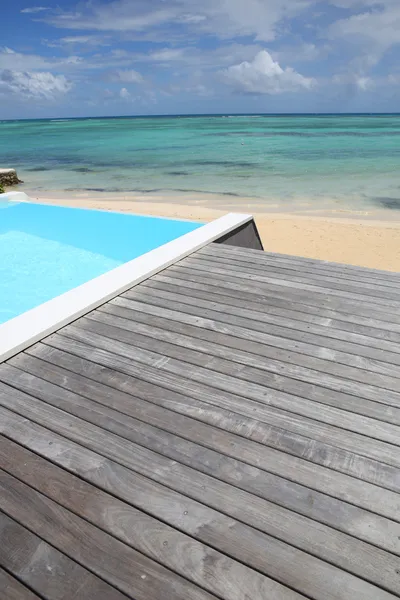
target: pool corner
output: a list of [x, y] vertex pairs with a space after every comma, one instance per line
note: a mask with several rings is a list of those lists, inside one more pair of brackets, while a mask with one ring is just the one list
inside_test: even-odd
[[[253, 221], [253, 216], [245, 214], [231, 213], [198, 228], [91, 280], [0, 325], [0, 363], [61, 328], [153, 275], [208, 244], [219, 240], [242, 230], [245, 225]], [[13, 192], [11, 200], [15, 201], [22, 192]]]

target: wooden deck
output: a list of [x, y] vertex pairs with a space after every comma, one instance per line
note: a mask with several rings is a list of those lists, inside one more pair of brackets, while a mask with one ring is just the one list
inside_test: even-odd
[[1, 599], [108, 600], [131, 598], [135, 600], [296, 600], [383, 600], [400, 596], [400, 275], [211, 244], [0, 365], [0, 595]]

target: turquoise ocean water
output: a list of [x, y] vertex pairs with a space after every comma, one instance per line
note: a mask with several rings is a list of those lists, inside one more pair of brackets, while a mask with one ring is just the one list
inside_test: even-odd
[[227, 116], [123, 118], [17, 121], [0, 122], [0, 167], [15, 167], [25, 183], [24, 190], [39, 195], [41, 191], [102, 192], [132, 194], [225, 194], [230, 204], [240, 203], [240, 196], [250, 197], [267, 208], [275, 206], [316, 210], [325, 206], [346, 210], [400, 209], [400, 115], [328, 115], [284, 116]]

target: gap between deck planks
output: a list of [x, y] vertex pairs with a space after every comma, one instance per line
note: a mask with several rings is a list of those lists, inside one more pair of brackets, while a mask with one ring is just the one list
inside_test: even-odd
[[[250, 404], [250, 410], [246, 411], [244, 402], [237, 408], [238, 412], [227, 411], [218, 404], [194, 401], [187, 395], [181, 395], [144, 382], [158, 379], [146, 376], [144, 381], [130, 379], [130, 384], [135, 391], [132, 396], [125, 393], [118, 394], [116, 389], [127, 389], [126, 377], [116, 372], [107, 378], [102, 369], [96, 372], [95, 381], [86, 378], [91, 367], [71, 355], [59, 353], [54, 349], [39, 348], [35, 355], [45, 359], [39, 361], [33, 356], [18, 357], [9, 365], [4, 365], [0, 372], [0, 380], [27, 393], [36, 393], [42, 400], [50, 396], [52, 391], [62, 396], [62, 388], [86, 397], [150, 423], [191, 438], [190, 430], [197, 425], [198, 421], [322, 465], [385, 485], [386, 480], [391, 487], [395, 472], [379, 462], [398, 463], [396, 449], [389, 445], [300, 417], [267, 407], [260, 407], [256, 416]], [[368, 460], [361, 457], [376, 456], [377, 460]], [[67, 366], [71, 372], [57, 365]], [[104, 387], [102, 380], [111, 388]], [[141, 376], [139, 364], [137, 375]], [[165, 421], [164, 416], [172, 417]], [[243, 412], [252, 416], [247, 418]], [[370, 476], [375, 472], [375, 478]], [[135, 404], [130, 403], [134, 398]]]
[[[285, 454], [276, 450], [243, 440], [238, 444], [227, 444], [222, 441], [227, 435], [213, 435], [211, 442], [207, 434], [205, 444], [211, 444], [224, 453], [225, 469], [222, 470], [223, 477], [227, 477], [226, 471], [228, 464], [232, 465], [233, 482], [246, 479], [245, 472], [251, 473], [250, 484], [252, 489], [257, 489], [257, 475], [264, 479], [264, 469], [283, 476], [321, 491], [365, 507], [383, 515], [396, 519], [399, 505], [399, 497], [391, 492], [362, 481]], [[219, 457], [218, 464], [222, 458], [215, 451], [197, 446], [189, 441], [152, 427], [145, 427], [144, 425], [127, 427], [123, 418], [114, 419], [106, 418], [100, 412], [99, 416], [104, 427], [116, 432], [137, 443], [175, 459], [182, 461], [189, 466], [195, 465], [199, 469], [208, 469], [208, 461], [203, 459], [208, 455], [211, 464], [215, 463], [215, 458]], [[52, 409], [47, 405], [11, 388], [0, 385], [0, 402], [3, 406], [13, 409], [17, 406], [19, 412], [35, 420], [39, 418], [43, 422], [49, 419], [48, 412], [59, 412], [57, 408]], [[88, 410], [76, 403], [78, 414], [88, 414]], [[59, 405], [61, 398], [56, 397], [49, 400]], [[246, 461], [248, 465], [238, 462], [235, 457]], [[208, 434], [215, 432], [212, 428], [207, 428]], [[89, 354], [93, 355], [94, 350], [88, 347]], [[256, 470], [255, 467], [261, 467], [263, 471]], [[236, 437], [228, 435], [233, 441]], [[381, 469], [381, 476], [385, 473]], [[77, 348], [76, 342], [73, 346]]]
[[358, 281], [344, 281], [337, 278], [325, 278], [321, 276], [313, 276], [307, 273], [282, 272], [281, 269], [272, 267], [269, 265], [264, 266], [257, 262], [252, 263], [233, 259], [229, 256], [213, 256], [204, 254], [190, 256], [187, 261], [183, 259], [180, 264], [190, 263], [193, 259], [199, 266], [203, 260], [209, 267], [214, 267], [218, 269], [225, 268], [230, 271], [234, 272], [250, 274], [276, 282], [282, 282], [282, 285], [287, 285], [286, 281], [293, 285], [298, 285], [307, 289], [309, 285], [314, 287], [321, 293], [331, 293], [336, 290], [344, 293], [346, 298], [348, 293], [368, 303], [377, 301], [381, 305], [400, 302], [400, 295], [396, 287], [392, 288]]
[[[25, 585], [47, 600], [60, 600], [73, 599], [77, 600], [83, 597], [88, 600], [126, 600], [127, 596], [117, 590], [45, 541], [37, 535], [4, 512], [0, 511], [0, 564]], [[2, 490], [0, 497], [0, 506], [6, 504], [7, 497], [11, 490]], [[33, 499], [27, 497], [27, 510], [31, 510], [33, 519], [35, 514], [31, 503]], [[15, 497], [15, 508], [23, 499]], [[0, 470], [0, 486], [2, 481]]]
[[358, 311], [345, 310], [342, 306], [335, 305], [330, 297], [328, 306], [325, 297], [316, 302], [314, 295], [292, 294], [287, 290], [263, 290], [245, 281], [237, 281], [231, 282], [217, 276], [209, 277], [205, 274], [195, 270], [185, 269], [177, 264], [172, 268], [162, 271], [150, 279], [161, 280], [165, 277], [177, 280], [180, 286], [193, 287], [211, 291], [216, 294], [232, 296], [242, 300], [244, 305], [249, 301], [264, 305], [263, 311], [271, 305], [290, 310], [300, 318], [322, 319], [323, 322], [334, 323], [340, 328], [347, 327], [356, 331], [365, 329], [370, 330], [370, 334], [380, 338], [385, 333], [385, 339], [396, 341], [400, 334], [400, 325], [393, 324], [383, 319], [381, 314], [377, 313], [372, 317], [368, 316], [361, 316]]
[[[205, 403], [196, 402], [194, 411], [189, 408], [191, 401], [189, 397], [158, 390], [156, 386], [143, 385], [139, 380], [128, 380], [114, 371], [109, 377], [94, 365], [54, 350], [42, 348], [42, 352], [36, 353], [52, 363], [47, 363], [28, 356], [12, 362], [27, 373], [8, 367], [0, 371], [2, 380], [26, 392], [34, 394], [50, 403], [52, 395], [65, 398], [65, 405], [68, 409], [68, 401], [81, 407], [89, 404], [81, 395], [143, 421], [210, 447], [226, 451], [224, 445], [212, 445], [217, 433], [194, 420], [177, 414], [190, 415], [202, 422], [280, 450], [345, 473], [393, 488], [397, 471], [378, 462], [362, 458], [361, 454], [368, 454], [368, 443], [375, 444], [373, 439], [349, 435], [349, 443], [341, 431], [332, 428], [331, 445], [326, 443], [330, 433], [330, 428], [322, 428], [320, 435], [312, 422], [306, 420], [303, 429], [301, 419], [291, 420], [290, 414], [286, 418], [289, 431], [276, 427], [264, 426], [262, 422], [242, 416]], [[128, 389], [129, 383], [135, 391], [134, 397], [103, 386], [102, 381], [121, 390]], [[384, 449], [391, 450], [383, 444], [377, 444], [376, 448], [377, 456], [384, 455]], [[289, 429], [296, 426], [306, 435], [292, 434]], [[221, 441], [226, 438], [228, 448], [230, 438], [221, 432]], [[56, 364], [61, 364], [75, 372], [59, 368]], [[112, 417], [112, 413], [105, 407], [104, 412]], [[60, 387], [70, 390], [73, 394], [66, 393]], [[280, 424], [285, 427], [284, 414]], [[342, 447], [349, 447], [351, 451], [344, 451]], [[97, 381], [87, 380], [88, 375]], [[311, 439], [320, 438], [320, 443]], [[146, 398], [141, 400], [138, 396]]]
[[368, 269], [350, 274], [343, 269], [330, 270], [315, 264], [310, 265], [297, 263], [293, 261], [283, 261], [265, 252], [256, 256], [247, 253], [245, 249], [233, 247], [233, 250], [221, 244], [211, 244], [195, 253], [198, 258], [203, 257], [209, 260], [213, 260], [223, 262], [229, 259], [233, 265], [238, 264], [246, 265], [252, 268], [266, 271], [270, 273], [279, 274], [288, 278], [299, 277], [326, 283], [358, 286], [360, 290], [365, 289], [375, 291], [381, 291], [400, 295], [400, 275], [388, 272], [379, 278], [370, 276]]
[[139, 288], [145, 291], [154, 290], [180, 295], [180, 302], [193, 305], [196, 301], [198, 306], [211, 309], [219, 312], [248, 317], [257, 322], [264, 323], [279, 324], [290, 329], [294, 329], [361, 345], [371, 346], [391, 352], [400, 353], [399, 343], [389, 340], [377, 338], [375, 329], [366, 329], [361, 333], [355, 332], [350, 328], [346, 328], [346, 322], [333, 323], [332, 319], [314, 317], [301, 312], [281, 307], [274, 306], [270, 303], [255, 302], [247, 298], [245, 303], [239, 298], [223, 294], [221, 289], [218, 294], [215, 287], [208, 286], [205, 289], [203, 285], [159, 275], [143, 282]]
[[170, 271], [162, 271], [162, 273], [168, 272], [174, 275], [181, 274], [190, 279], [197, 277], [207, 283], [217, 285], [222, 289], [226, 288], [244, 290], [258, 296], [267, 296], [274, 295], [288, 301], [351, 314], [354, 320], [359, 317], [378, 320], [386, 323], [386, 328], [400, 333], [400, 317], [389, 310], [385, 311], [377, 308], [376, 304], [363, 301], [338, 297], [322, 291], [315, 291], [311, 292], [303, 289], [299, 286], [283, 286], [282, 282], [272, 283], [265, 281], [258, 281], [251, 275], [230, 273], [223, 269], [206, 269], [203, 260], [202, 264], [191, 265], [180, 263], [176, 263], [170, 267]]
[[[42, 537], [39, 548], [50, 548], [55, 561], [79, 558], [78, 567], [122, 598], [124, 593], [137, 600], [225, 598], [231, 600], [250, 598], [337, 600], [357, 599], [384, 600], [400, 595], [400, 525], [399, 466], [400, 385], [397, 314], [398, 294], [395, 277], [380, 288], [384, 275], [349, 269], [341, 278], [335, 267], [308, 272], [310, 263], [303, 262], [297, 273], [280, 257], [278, 267], [266, 256], [252, 265], [251, 254], [238, 250], [210, 246], [18, 355], [0, 367], [0, 439], [0, 507], [8, 527]], [[141, 581], [127, 569], [133, 561], [152, 576]], [[235, 294], [254, 303], [241, 314], [234, 300]], [[208, 276], [211, 301], [201, 289]], [[275, 316], [265, 315], [269, 300], [275, 308]], [[103, 552], [114, 557], [109, 566], [101, 559]]]
[[318, 295], [327, 295], [339, 298], [350, 303], [358, 302], [376, 310], [378, 305], [388, 309], [400, 309], [400, 301], [395, 293], [382, 291], [381, 296], [372, 295], [364, 289], [354, 290], [353, 286], [327, 283], [320, 281], [316, 282], [306, 277], [287, 276], [278, 277], [273, 273], [269, 274], [268, 270], [261, 270], [251, 267], [247, 264], [243, 266], [228, 259], [224, 260], [208, 260], [207, 256], [193, 254], [174, 264], [200, 270], [207, 271], [209, 275], [213, 273], [238, 278], [250, 280], [262, 285], [263, 283], [275, 285], [294, 290], [298, 289], [303, 292], [314, 293]]
[[[396, 272], [380, 270], [352, 265], [343, 263], [338, 263], [316, 259], [301, 257], [294, 255], [287, 255], [265, 251], [261, 253], [253, 249], [234, 246], [227, 246], [223, 244], [219, 244], [214, 242], [205, 247], [204, 249], [214, 253], [223, 252], [229, 252], [232, 256], [237, 255], [243, 256], [251, 258], [255, 262], [259, 262], [265, 260], [272, 260], [278, 264], [287, 264], [292, 265], [295, 269], [300, 268], [311, 268], [313, 272], [321, 270], [331, 272], [335, 272], [348, 275], [355, 278], [361, 278], [365, 277], [386, 282], [387, 281], [400, 282], [400, 273]], [[198, 254], [202, 253], [203, 249], [199, 249]]]
[[12, 576], [6, 571], [0, 567], [0, 589], [2, 592], [4, 600], [40, 600], [40, 598], [24, 585], [17, 579]]
[[[59, 382], [70, 390], [77, 389], [88, 397], [92, 397], [99, 402], [104, 397], [104, 402], [123, 410], [119, 400], [129, 402], [128, 414], [137, 414], [136, 407], [132, 404], [133, 400], [138, 401], [138, 395], [149, 401], [207, 422], [219, 427], [227, 427], [228, 419], [234, 420], [232, 430], [237, 433], [245, 424], [241, 416], [229, 411], [221, 410], [221, 405], [212, 406], [215, 397], [212, 393], [212, 388], [196, 385], [198, 393], [194, 393], [194, 385], [189, 389], [184, 379], [162, 373], [155, 369], [141, 365], [135, 366], [131, 361], [128, 368], [121, 362], [121, 373], [115, 370], [118, 366], [118, 357], [112, 357], [114, 369], [97, 364], [50, 347], [41, 345], [31, 349], [32, 353], [49, 362], [48, 369], [41, 368], [40, 376], [55, 383]], [[288, 495], [276, 496], [269, 494], [273, 501], [279, 501], [301, 513], [318, 518], [322, 514], [314, 511], [321, 501], [310, 506], [308, 502], [296, 504], [290, 504]], [[242, 435], [257, 433], [253, 418]], [[208, 402], [196, 401], [186, 394], [189, 392], [196, 397], [204, 398]], [[28, 379], [31, 393], [37, 388], [32, 379]], [[146, 378], [142, 380], [128, 376], [126, 372]], [[298, 486], [295, 497], [299, 499], [303, 494]], [[233, 395], [225, 395], [227, 399], [227, 407], [232, 401]], [[300, 442], [301, 437], [292, 435], [291, 439]], [[326, 511], [325, 516], [329, 516], [336, 511]], [[270, 475], [275, 487], [277, 479]], [[135, 389], [135, 396], [126, 394]], [[81, 375], [90, 380], [82, 381]], [[58, 364], [64, 368], [59, 372]], [[272, 436], [276, 429], [272, 428], [271, 432]], [[276, 433], [285, 434], [280, 429]], [[171, 390], [180, 390], [180, 394]], [[20, 359], [17, 364], [22, 367]], [[44, 398], [42, 389], [40, 396]], [[356, 522], [363, 521], [359, 517]], [[260, 415], [252, 413], [253, 417]], [[262, 440], [267, 443], [267, 437]], [[166, 388], [158, 386], [170, 386]]]
[[[48, 340], [50, 344], [73, 353], [92, 360], [91, 356], [96, 350], [95, 346], [101, 347], [108, 352], [111, 350], [111, 354], [108, 355], [111, 363], [115, 363], [117, 369], [120, 368], [119, 364], [126, 362], [130, 363], [129, 358], [137, 359], [137, 350], [133, 347], [107, 338], [103, 338], [95, 334], [87, 335], [83, 329], [72, 333], [74, 339], [65, 338], [62, 336], [52, 336]], [[365, 469], [361, 476], [369, 479], [378, 484], [397, 489], [397, 484], [390, 473], [394, 469], [388, 465], [381, 464], [372, 469], [373, 460], [369, 468]], [[395, 447], [390, 446], [386, 446], [387, 451], [393, 450], [391, 461], [398, 461], [395, 457], [397, 453]], [[151, 364], [158, 366], [161, 359], [156, 353]], [[103, 353], [99, 354], [97, 360], [104, 364]], [[261, 396], [261, 401], [268, 399], [267, 397]], [[80, 344], [78, 340], [85, 341], [84, 345]], [[309, 450], [313, 453], [313, 444]], [[171, 366], [172, 358], [167, 364]], [[379, 447], [383, 450], [384, 444]], [[106, 366], [111, 366], [109, 361]], [[360, 460], [360, 466], [364, 462]]]
[[[214, 387], [220, 387], [219, 382], [223, 382], [229, 386], [234, 380], [236, 387], [233, 392], [243, 389], [244, 395], [253, 394], [264, 397], [266, 388], [272, 398], [285, 399], [284, 392], [298, 397], [293, 379], [302, 381], [306, 385], [298, 384], [299, 390], [307, 388], [307, 383], [321, 386], [396, 407], [400, 406], [399, 379], [377, 374], [366, 373], [362, 382], [363, 371], [348, 367], [344, 374], [359, 378], [347, 380], [343, 375], [343, 371], [333, 364], [333, 374], [325, 375], [322, 370], [316, 371], [313, 366], [320, 366], [317, 359], [304, 361], [309, 367], [300, 366], [270, 357], [286, 358], [277, 350], [275, 354], [273, 348], [267, 347], [262, 356], [244, 354], [239, 350], [224, 350], [227, 346], [188, 336], [178, 337], [177, 333], [140, 323], [140, 317], [120, 332], [107, 323], [100, 323], [101, 319], [105, 320], [104, 311], [98, 311], [63, 329], [59, 334], [69, 336], [84, 335], [83, 330], [91, 332], [98, 343], [106, 343], [94, 336], [98, 335], [135, 346], [138, 356], [148, 357], [150, 352], [176, 360], [186, 368], [186, 377], [195, 379], [207, 370], [213, 381]], [[116, 306], [133, 307], [132, 301], [121, 298], [113, 301]], [[146, 316], [148, 311], [146, 305], [142, 310]], [[184, 340], [183, 346], [178, 344], [178, 339]], [[170, 365], [166, 364], [159, 367], [169, 369]], [[249, 364], [252, 359], [255, 366]], [[133, 358], [133, 348], [130, 353]]]
[[[186, 520], [193, 536], [207, 538], [211, 546], [223, 548], [226, 553], [239, 556], [242, 562], [254, 564], [260, 572], [266, 571], [280, 581], [318, 598], [345, 600], [351, 593], [356, 598], [384, 599], [392, 596], [365, 582], [280, 542], [216, 513], [203, 506], [188, 506], [183, 515], [191, 515]], [[219, 589], [226, 590], [221, 597], [228, 598], [264, 598], [275, 592], [273, 597], [293, 598], [292, 592], [236, 563], [236, 570], [230, 571], [229, 562], [216, 554], [209, 565], [206, 556], [193, 548], [194, 542], [178, 543], [180, 533], [154, 528], [148, 518], [140, 525], [132, 526], [139, 517], [133, 510], [123, 506], [114, 499], [97, 492], [97, 502], [92, 491], [89, 508], [73, 508], [74, 512], [83, 510], [90, 522], [95, 522], [107, 531], [112, 529], [114, 535], [135, 546], [139, 545], [147, 553], [182, 569], [180, 552], [184, 552], [191, 577], [202, 577], [203, 567], [198, 575], [192, 573], [193, 561], [202, 557], [208, 569], [222, 569]], [[364, 545], [366, 563], [358, 563], [364, 577], [370, 573], [387, 589], [392, 587], [399, 588], [399, 579], [396, 573], [398, 560], [374, 549], [369, 557], [368, 546]], [[93, 569], [93, 560], [88, 558], [86, 548], [82, 553], [76, 526], [81, 522], [70, 515], [66, 521], [67, 513], [41, 495], [30, 493], [31, 501], [45, 516], [48, 508], [57, 520], [62, 515], [62, 534], [76, 536], [76, 551], [82, 561]], [[47, 473], [43, 474], [43, 482], [39, 482], [33, 471], [29, 469], [29, 456], [23, 455], [28, 464], [21, 462], [21, 468], [14, 467], [19, 477], [30, 478], [31, 484], [44, 490], [63, 504], [70, 504], [73, 500], [64, 499], [66, 494], [62, 492], [64, 486], [57, 474], [51, 475], [56, 469], [48, 464]], [[21, 505], [26, 487], [2, 474], [0, 482], [6, 480], [8, 486], [0, 497], [0, 506], [5, 503], [8, 510], [22, 512], [32, 528], [34, 522]], [[85, 486], [73, 487], [80, 499], [79, 507], [85, 507]], [[82, 533], [96, 537], [98, 533], [82, 523]], [[301, 569], [313, 574], [312, 580], [301, 580]], [[124, 515], [125, 527], [118, 523], [120, 510]], [[209, 586], [213, 586], [214, 576], [209, 571]], [[41, 531], [51, 531], [51, 525], [41, 526]], [[109, 509], [101, 508], [101, 499], [107, 502]], [[334, 578], [339, 587], [331, 586], [329, 578]], [[179, 511], [175, 517], [180, 525], [182, 518]], [[17, 490], [14, 494], [8, 494], [8, 487]], [[18, 493], [16, 507], [13, 502], [15, 493]], [[167, 520], [173, 520], [170, 507]], [[174, 547], [178, 547], [178, 556], [174, 555]], [[52, 481], [58, 481], [56, 492]], [[238, 547], [235, 543], [238, 538], [242, 542]], [[191, 561], [190, 543], [194, 553]], [[90, 464], [89, 472], [96, 472]], [[383, 561], [379, 568], [380, 556]], [[109, 576], [109, 566], [105, 572]]]
[[[50, 499], [50, 507], [54, 507], [56, 503], [71, 511], [112, 536], [203, 588], [212, 594], [232, 600], [243, 599], [247, 593], [256, 598], [265, 593], [271, 593], [280, 589], [279, 585], [243, 564], [179, 531], [172, 526], [154, 518], [111, 495], [18, 446], [9, 440], [0, 446], [0, 454], [6, 470], [22, 481]], [[192, 536], [196, 534], [195, 518], [193, 514], [185, 520], [185, 512], [175, 507], [168, 519], [180, 525], [181, 521], [186, 521], [186, 528]], [[255, 559], [249, 545], [247, 551], [242, 549], [241, 558], [247, 557], [247, 563], [258, 562], [259, 566], [264, 566], [263, 558]], [[15, 461], [6, 460], [11, 451], [20, 459], [16, 466]], [[199, 506], [197, 519], [201, 519], [201, 507]], [[229, 534], [225, 542], [229, 551]], [[72, 497], [67, 491], [72, 489], [75, 491]], [[232, 526], [234, 522], [226, 520], [226, 524]], [[224, 539], [221, 533], [220, 539], [223, 546]], [[213, 542], [211, 534], [207, 542]], [[37, 478], [37, 473], [41, 473], [41, 477]], [[48, 501], [38, 496], [44, 502]]]
[[[298, 321], [292, 320], [288, 322], [268, 315], [258, 318], [258, 314], [246, 309], [236, 309], [230, 305], [216, 303], [209, 300], [203, 300], [195, 295], [191, 297], [187, 296], [183, 298], [179, 291], [170, 293], [154, 285], [149, 281], [147, 285], [132, 289], [119, 297], [146, 303], [150, 306], [155, 306], [194, 316], [198, 316], [212, 322], [213, 320], [229, 325], [238, 326], [251, 331], [256, 339], [259, 334], [264, 336], [266, 344], [273, 345], [274, 337], [292, 340], [297, 350], [312, 354], [313, 346], [325, 349], [329, 348], [339, 351], [336, 355], [332, 353], [339, 363], [344, 351], [349, 355], [362, 356], [391, 364], [400, 365], [400, 352], [399, 345], [388, 342], [385, 349], [381, 348], [386, 344], [375, 341], [376, 347], [371, 347], [370, 338], [364, 337], [362, 343], [345, 339], [334, 339], [327, 335], [323, 328], [303, 327]], [[276, 346], [285, 342], [278, 340]], [[301, 343], [295, 345], [295, 341]]]
[[[153, 316], [143, 311], [139, 311], [114, 304], [108, 304], [88, 315], [88, 319], [99, 320], [116, 317], [130, 321], [123, 325], [140, 334], [148, 333], [151, 324], [151, 336], [171, 337], [176, 344], [181, 340], [190, 341], [190, 347], [208, 354], [230, 360], [236, 364], [252, 366], [274, 374], [262, 382], [272, 390], [289, 393], [285, 395], [278, 394], [281, 403], [279, 408], [289, 408], [295, 400], [299, 407], [308, 405], [313, 408], [312, 418], [319, 419], [315, 405], [308, 402], [314, 401], [353, 413], [363, 414], [378, 420], [400, 424], [400, 395], [386, 390], [358, 384], [333, 376], [321, 377], [320, 372], [300, 367], [292, 368], [290, 364], [268, 359], [264, 355], [264, 346], [259, 343], [240, 339], [177, 321]], [[285, 400], [292, 400], [291, 404], [285, 404]], [[351, 414], [348, 423], [352, 421]], [[358, 392], [359, 396], [354, 395]]]

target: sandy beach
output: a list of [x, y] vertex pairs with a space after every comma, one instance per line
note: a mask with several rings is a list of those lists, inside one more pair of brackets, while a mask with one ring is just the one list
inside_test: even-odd
[[36, 195], [26, 190], [30, 197], [40, 202], [87, 208], [135, 213], [208, 222], [230, 212], [242, 212], [254, 215], [265, 250], [267, 251], [331, 261], [391, 271], [400, 272], [400, 211], [384, 211], [369, 213], [334, 212], [316, 213], [304, 213], [282, 212], [277, 205], [276, 212], [266, 211], [260, 204], [249, 198], [228, 200], [224, 197], [212, 197], [196, 196], [175, 198], [155, 196], [141, 196], [101, 195], [53, 193]]

